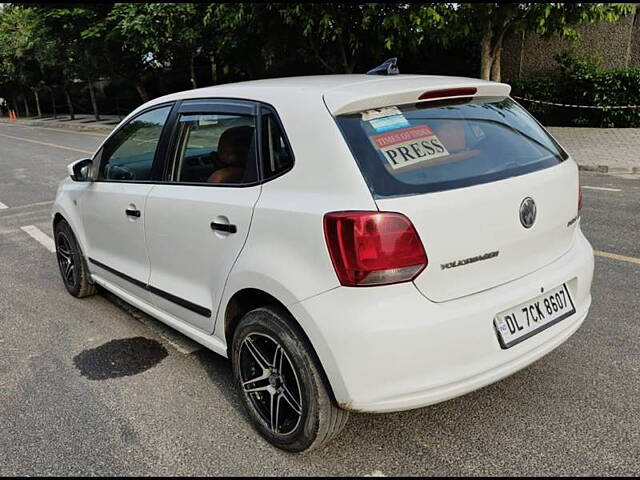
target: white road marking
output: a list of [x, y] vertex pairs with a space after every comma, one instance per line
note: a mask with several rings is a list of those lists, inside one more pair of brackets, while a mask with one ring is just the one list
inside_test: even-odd
[[630, 263], [639, 264], [640, 266], [640, 258], [631, 257], [607, 252], [599, 251], [594, 251], [594, 255], [606, 258], [622, 261]]
[[0, 203], [0, 209], [5, 209], [10, 208], [7, 205], [1, 202]]
[[603, 187], [587, 186], [585, 185], [581, 187], [584, 189], [598, 190], [605, 191], [618, 192], [623, 191], [620, 189]]
[[52, 239], [38, 228], [32, 225], [31, 225], [21, 227], [21, 229], [41, 244], [51, 252], [55, 252], [55, 245]]
[[11, 136], [11, 135], [0, 134], [1, 136], [13, 139], [21, 140], [27, 142], [32, 143], [58, 148], [70, 150], [83, 153], [92, 154], [95, 152], [80, 149], [72, 147], [55, 144], [29, 139], [22, 137]]
[[38, 202], [29, 204], [21, 205], [12, 208], [25, 208], [37, 206], [42, 206], [52, 204], [55, 202], [53, 201], [41, 201], [43, 202]]

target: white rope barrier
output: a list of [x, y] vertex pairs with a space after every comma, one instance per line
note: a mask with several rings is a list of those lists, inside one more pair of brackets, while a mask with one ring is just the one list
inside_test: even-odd
[[523, 97], [513, 96], [513, 98], [539, 104], [558, 106], [567, 107], [579, 108], [594, 109], [602, 109], [606, 110], [611, 109], [633, 109], [640, 108], [640, 105], [616, 106], [603, 106], [581, 105], [567, 104], [557, 103], [545, 101], [535, 100]]

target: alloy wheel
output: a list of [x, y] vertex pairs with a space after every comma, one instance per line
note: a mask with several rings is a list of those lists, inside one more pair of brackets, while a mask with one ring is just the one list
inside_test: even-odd
[[303, 409], [302, 392], [298, 377], [293, 364], [281, 345], [270, 336], [260, 333], [251, 333], [242, 341], [239, 354], [240, 374], [243, 392], [248, 398], [253, 408], [274, 433], [284, 435], [293, 432], [301, 422]]
[[77, 284], [77, 271], [74, 258], [74, 253], [72, 249], [70, 241], [64, 232], [58, 232], [56, 238], [56, 251], [58, 263], [64, 281], [66, 285], [72, 288]]

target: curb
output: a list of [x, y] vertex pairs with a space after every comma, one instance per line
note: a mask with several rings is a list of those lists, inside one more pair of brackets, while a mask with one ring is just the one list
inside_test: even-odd
[[611, 174], [627, 174], [640, 175], [640, 167], [613, 167], [605, 165], [583, 165], [579, 164], [578, 166], [580, 171], [584, 171], [600, 173]]
[[109, 133], [114, 129], [116, 125], [112, 126], [106, 126], [96, 125], [92, 126], [88, 125], [68, 124], [51, 123], [37, 120], [12, 122], [5, 119], [0, 119], [0, 123], [12, 124], [28, 126], [46, 127], [53, 128], [64, 129], [72, 131], [97, 132], [98, 133]]

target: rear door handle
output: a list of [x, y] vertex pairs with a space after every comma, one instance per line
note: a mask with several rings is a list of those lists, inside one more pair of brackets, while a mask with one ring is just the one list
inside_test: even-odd
[[127, 216], [129, 216], [138, 218], [142, 215], [141, 214], [140, 210], [134, 209], [125, 209], [125, 212]]
[[236, 225], [232, 224], [221, 223], [215, 222], [211, 222], [210, 226], [211, 226], [212, 229], [229, 233], [236, 233], [237, 229]]

